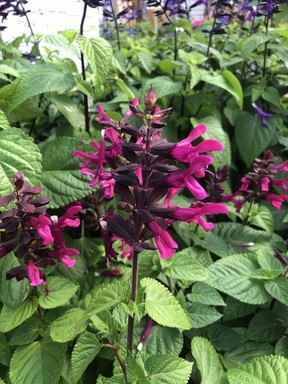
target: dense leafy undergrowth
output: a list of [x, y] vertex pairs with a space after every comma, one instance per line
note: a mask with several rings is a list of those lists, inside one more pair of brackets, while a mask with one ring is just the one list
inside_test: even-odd
[[[9, 43], [0, 42], [2, 57], [0, 65], [0, 204], [1, 208], [0, 285], [0, 383], [23, 384], [91, 383], [104, 384], [187, 384], [240, 384], [247, 383], [288, 384], [288, 315], [287, 198], [288, 96], [287, 2], [252, 2], [238, 2], [233, 5], [246, 4], [242, 20], [231, 5], [216, 3], [216, 15], [196, 27], [186, 18], [172, 20], [156, 32], [146, 23], [137, 23], [134, 32], [121, 30], [117, 44], [115, 28], [108, 29], [109, 41], [102, 37], [88, 38], [71, 30], [43, 36], [22, 36]], [[91, 0], [83, 6], [97, 6]]]

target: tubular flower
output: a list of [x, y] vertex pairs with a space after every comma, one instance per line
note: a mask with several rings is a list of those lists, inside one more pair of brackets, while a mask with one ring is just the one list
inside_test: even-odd
[[159, 251], [162, 258], [169, 258], [174, 254], [176, 249], [178, 248], [178, 244], [174, 241], [170, 234], [166, 231], [159, 225], [154, 221], [152, 220], [146, 223], [147, 226], [155, 236], [155, 240]]

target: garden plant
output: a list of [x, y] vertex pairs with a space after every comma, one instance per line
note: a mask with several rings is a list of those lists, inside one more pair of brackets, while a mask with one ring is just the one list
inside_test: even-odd
[[[84, 0], [78, 30], [62, 30], [55, 34], [37, 35], [29, 22], [29, 1], [0, 1], [1, 17], [27, 17], [28, 33], [8, 42], [0, 39], [0, 237], [0, 384], [261, 384], [288, 384], [288, 193], [288, 1], [162, 1], [124, 2], [120, 11], [113, 1]], [[102, 8], [104, 21], [100, 37], [86, 38], [85, 33], [86, 14]], [[149, 12], [159, 19], [157, 31], [149, 21]], [[194, 20], [193, 11], [202, 6], [203, 17]]]

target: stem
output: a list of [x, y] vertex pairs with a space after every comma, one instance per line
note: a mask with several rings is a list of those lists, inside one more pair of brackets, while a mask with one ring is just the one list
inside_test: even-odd
[[113, 2], [114, 1], [110, 0], [111, 12], [112, 10], [113, 19], [115, 27], [117, 39], [118, 50], [120, 51], [121, 49], [120, 37], [119, 33], [119, 29], [116, 17], [115, 11], [113, 6]]
[[[134, 250], [133, 249], [132, 270], [132, 277], [131, 296], [131, 300], [135, 302], [136, 300], [137, 295], [138, 275], [138, 254], [139, 253]], [[128, 321], [128, 325], [127, 346], [127, 355], [132, 352], [133, 348], [134, 328], [134, 324], [135, 316], [129, 316]]]
[[[264, 45], [264, 49], [263, 66], [263, 71], [262, 69], [263, 77], [267, 76], [266, 75], [267, 60], [268, 50], [268, 41], [266, 41]], [[269, 19], [269, 17], [267, 16], [265, 16], [264, 24], [265, 28], [265, 32], [267, 36], [268, 35]]]
[[109, 346], [111, 345], [112, 348], [116, 358], [121, 368], [124, 378], [124, 382], [125, 384], [129, 384], [128, 381], [126, 369], [125, 363], [118, 348], [110, 341], [109, 342]]
[[32, 36], [33, 36], [34, 39], [35, 37], [35, 35], [31, 24], [28, 16], [27, 15], [27, 11], [26, 11], [23, 3], [22, 0], [20, 0], [20, 4], [22, 9], [24, 12], [26, 20]]
[[216, 18], [218, 7], [218, 1], [217, 3], [215, 13], [214, 19], [213, 22], [212, 28], [209, 34], [209, 39], [206, 53], [206, 57], [209, 57], [210, 49], [212, 45], [212, 41], [213, 31], [215, 27], [216, 23]]
[[248, 224], [249, 215], [253, 204], [254, 202], [254, 197], [253, 195], [250, 199], [250, 203], [248, 209], [247, 215], [245, 219], [243, 220], [243, 224], [246, 225]]
[[[83, 94], [84, 100], [84, 106], [85, 126], [85, 130], [88, 134], [89, 132], [89, 115], [88, 100], [88, 96], [85, 94]], [[84, 24], [85, 20], [87, 11], [87, 3], [84, 3], [84, 5], [82, 17], [80, 27], [80, 35], [84, 36], [83, 35]], [[83, 81], [87, 80], [86, 79], [85, 68], [84, 56], [82, 52], [82, 50], [80, 54], [81, 62], [81, 69]]]

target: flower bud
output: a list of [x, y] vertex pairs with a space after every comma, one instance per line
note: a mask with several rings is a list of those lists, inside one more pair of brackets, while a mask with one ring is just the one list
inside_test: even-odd
[[144, 96], [144, 102], [145, 106], [148, 111], [148, 112], [152, 111], [152, 110], [155, 105], [157, 100], [156, 95], [153, 89], [152, 85], [151, 85], [149, 90], [148, 91]]

